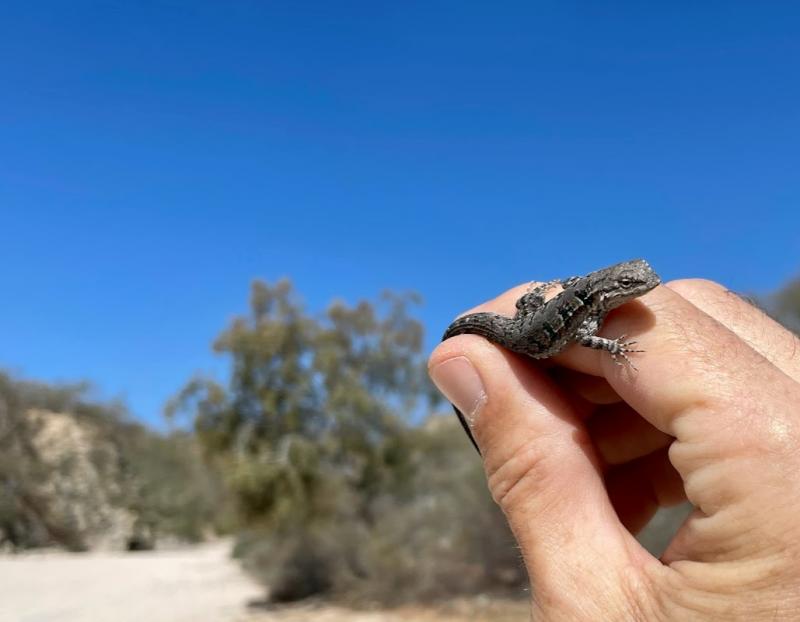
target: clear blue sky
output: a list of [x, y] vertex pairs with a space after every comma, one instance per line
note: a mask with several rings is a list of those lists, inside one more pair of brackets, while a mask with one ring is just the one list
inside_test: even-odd
[[221, 370], [208, 345], [233, 314], [244, 310], [250, 279], [290, 276], [311, 309], [322, 309], [333, 297], [372, 298], [383, 288], [418, 290], [426, 300], [419, 312], [432, 344], [455, 313], [518, 282], [582, 272], [625, 258], [644, 256], [667, 278], [704, 275], [744, 291], [769, 292], [800, 271], [800, 11], [795, 3], [711, 2], [696, 3], [454, 2], [117, 2], [17, 2], [4, 4], [0, 18], [0, 365], [33, 378], [50, 380], [91, 379], [105, 396], [124, 396], [136, 416], [157, 422], [162, 404], [196, 370]]

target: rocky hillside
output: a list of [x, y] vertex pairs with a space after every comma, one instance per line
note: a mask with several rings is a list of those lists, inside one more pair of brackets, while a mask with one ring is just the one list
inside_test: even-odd
[[192, 439], [181, 434], [161, 436], [128, 419], [121, 406], [88, 401], [86, 387], [56, 387], [20, 381], [0, 373], [0, 547], [15, 550], [44, 546], [60, 546], [71, 550], [152, 548], [159, 538], [198, 540], [218, 526], [221, 489], [215, 473], [204, 464]]

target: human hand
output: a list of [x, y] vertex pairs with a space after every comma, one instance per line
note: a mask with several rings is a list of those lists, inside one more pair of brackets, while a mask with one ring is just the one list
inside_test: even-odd
[[[636, 339], [646, 353], [635, 356], [637, 370], [615, 364], [606, 353], [574, 346], [551, 360], [536, 362], [508, 352], [475, 335], [454, 336], [438, 346], [429, 360], [430, 374], [439, 388], [473, 423], [472, 431], [480, 447], [491, 493], [504, 511], [521, 548], [531, 581], [533, 620], [780, 620], [800, 617], [800, 340], [743, 300], [713, 282], [688, 280], [663, 285], [609, 315], [601, 334]], [[659, 507], [680, 503], [687, 498], [696, 508], [658, 560], [642, 548], [631, 534], [645, 525]], [[475, 309], [512, 315], [527, 286], [520, 286]]]

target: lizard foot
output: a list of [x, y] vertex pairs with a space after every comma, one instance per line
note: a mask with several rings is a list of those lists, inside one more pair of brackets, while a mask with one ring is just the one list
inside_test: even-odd
[[640, 349], [635, 349], [631, 347], [637, 344], [636, 340], [628, 341], [624, 341], [627, 336], [623, 334], [615, 339], [609, 341], [608, 350], [611, 355], [614, 362], [618, 365], [624, 365], [617, 357], [621, 357], [634, 371], [638, 371], [638, 369], [627, 355], [630, 353], [641, 353], [645, 351]]

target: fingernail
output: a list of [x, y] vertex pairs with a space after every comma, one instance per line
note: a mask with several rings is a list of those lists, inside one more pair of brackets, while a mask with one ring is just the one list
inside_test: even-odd
[[432, 368], [430, 374], [433, 381], [441, 393], [461, 411], [471, 428], [474, 424], [488, 398], [481, 378], [477, 371], [468, 358], [461, 356], [448, 359]]

